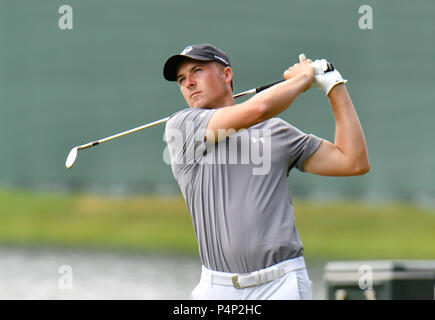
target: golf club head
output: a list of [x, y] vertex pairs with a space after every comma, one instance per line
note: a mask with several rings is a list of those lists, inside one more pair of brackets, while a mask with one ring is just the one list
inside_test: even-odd
[[65, 164], [66, 168], [70, 169], [74, 164], [77, 157], [78, 147], [74, 147], [70, 152], [66, 160]]

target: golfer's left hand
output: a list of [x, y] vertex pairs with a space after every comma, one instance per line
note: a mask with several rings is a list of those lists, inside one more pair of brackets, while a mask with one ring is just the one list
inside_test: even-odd
[[320, 60], [315, 60], [312, 64], [315, 71], [314, 82], [311, 86], [318, 87], [322, 90], [328, 95], [334, 86], [338, 84], [347, 82], [335, 68], [333, 71], [324, 72], [327, 68], [327, 62], [324, 58]]

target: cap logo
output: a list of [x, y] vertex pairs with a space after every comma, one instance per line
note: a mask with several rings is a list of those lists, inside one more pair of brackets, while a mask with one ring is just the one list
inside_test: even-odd
[[181, 55], [185, 55], [191, 51], [193, 50], [192, 46], [189, 46], [185, 48], [181, 53]]
[[228, 65], [227, 61], [224, 59], [216, 55], [214, 55], [214, 59], [215, 58], [221, 61], [226, 65]]

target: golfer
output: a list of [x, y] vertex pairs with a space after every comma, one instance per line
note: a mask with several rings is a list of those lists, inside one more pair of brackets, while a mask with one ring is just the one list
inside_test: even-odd
[[[233, 73], [230, 61], [225, 52], [209, 44], [187, 46], [181, 53], [170, 57], [165, 63], [163, 72], [165, 79], [177, 82], [183, 96], [189, 107], [172, 115], [166, 125], [165, 136], [173, 173], [189, 209], [198, 243], [202, 267], [201, 278], [191, 295], [192, 299], [312, 299], [312, 289], [303, 256], [303, 247], [296, 228], [292, 202], [287, 179], [291, 169], [296, 168], [301, 171], [323, 176], [352, 176], [366, 174], [370, 169], [365, 139], [361, 125], [340, 73], [336, 70], [325, 73], [315, 71], [325, 60], [312, 61], [301, 55], [300, 61], [287, 69], [283, 75], [286, 80], [259, 93], [240, 104], [235, 104], [233, 97]], [[288, 108], [296, 98], [313, 86], [321, 88], [329, 100], [335, 119], [335, 143], [301, 131], [277, 116]], [[315, 116], [315, 111], [307, 106], [307, 118]], [[264, 166], [259, 170], [259, 162], [255, 161], [262, 154]], [[256, 158], [254, 150], [260, 150]]]

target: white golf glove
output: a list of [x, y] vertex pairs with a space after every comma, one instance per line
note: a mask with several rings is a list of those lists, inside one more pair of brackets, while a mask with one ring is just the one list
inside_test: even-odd
[[348, 81], [342, 78], [341, 74], [335, 68], [333, 71], [329, 71], [325, 73], [324, 70], [327, 70], [327, 62], [325, 59], [313, 61], [311, 65], [313, 66], [315, 75], [313, 85], [311, 86], [318, 87], [322, 90], [328, 95], [332, 88], [336, 85], [341, 83], [345, 83]]

